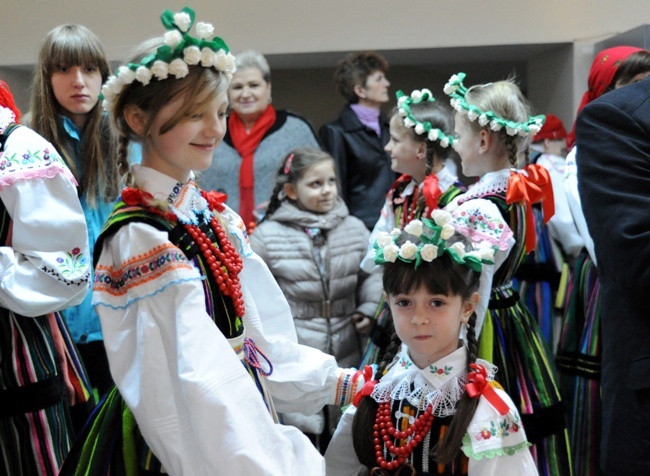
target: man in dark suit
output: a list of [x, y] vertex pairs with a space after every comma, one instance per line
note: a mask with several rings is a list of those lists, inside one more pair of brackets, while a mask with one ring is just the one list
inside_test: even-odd
[[601, 284], [602, 312], [602, 360], [603, 434], [601, 442], [601, 466], [610, 475], [650, 475], [650, 78], [603, 95], [586, 106], [579, 115], [577, 122], [577, 159], [580, 197], [589, 232], [593, 239]]

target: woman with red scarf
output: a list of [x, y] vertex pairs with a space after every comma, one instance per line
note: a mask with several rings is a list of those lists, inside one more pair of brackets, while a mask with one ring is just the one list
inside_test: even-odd
[[[602, 474], [599, 464], [601, 431], [601, 322], [600, 283], [597, 273], [593, 242], [588, 232], [579, 197], [576, 158], [579, 145], [575, 143], [575, 124], [566, 139], [567, 147], [570, 151], [566, 161], [564, 187], [574, 221], [585, 244], [585, 248], [576, 259], [565, 305], [565, 314], [556, 359], [558, 369], [561, 375], [560, 385], [567, 407], [568, 427], [574, 465], [574, 476], [589, 476]], [[589, 103], [610, 91], [641, 80], [650, 74], [650, 52], [632, 46], [620, 46], [603, 50], [596, 55], [588, 75], [588, 89], [584, 94], [578, 109], [578, 113]]]
[[271, 79], [269, 64], [261, 53], [250, 50], [238, 54], [236, 61], [237, 70], [229, 87], [229, 98], [231, 110], [225, 138], [215, 152], [212, 166], [201, 175], [200, 182], [204, 190], [220, 190], [228, 195], [227, 204], [239, 213], [250, 232], [260, 217], [274, 186], [274, 178], [280, 162], [294, 149], [300, 147], [319, 147], [319, 142], [309, 123], [304, 118], [289, 112], [275, 109], [271, 103]]

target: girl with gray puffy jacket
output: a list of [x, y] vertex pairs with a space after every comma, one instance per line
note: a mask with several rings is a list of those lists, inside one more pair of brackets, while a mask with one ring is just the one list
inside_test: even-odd
[[[290, 153], [281, 164], [276, 177], [276, 184], [264, 217], [251, 235], [251, 247], [267, 264], [283, 291], [291, 307], [299, 342], [335, 356], [339, 366], [347, 367], [356, 366], [360, 360], [363, 339], [371, 324], [371, 319], [381, 295], [381, 275], [369, 275], [360, 269], [360, 264], [366, 252], [369, 233], [363, 222], [351, 215], [338, 193], [338, 183], [333, 157], [319, 149], [299, 148]], [[294, 413], [281, 415], [284, 423], [295, 425], [308, 435], [323, 453], [341, 415], [340, 407], [330, 406], [319, 414], [307, 416]]]

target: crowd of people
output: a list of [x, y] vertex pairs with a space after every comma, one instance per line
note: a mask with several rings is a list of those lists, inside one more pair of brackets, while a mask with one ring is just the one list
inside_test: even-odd
[[[441, 91], [423, 88], [391, 95], [387, 60], [372, 50], [347, 54], [333, 75], [346, 104], [337, 119], [315, 132], [307, 119], [272, 105], [270, 65], [261, 53], [249, 49], [235, 56], [209, 23], [197, 22], [193, 9], [162, 12], [163, 36], [146, 40], [114, 72], [96, 35], [81, 25], [62, 25], [46, 34], [37, 59], [28, 112], [21, 116], [8, 85], [0, 80], [0, 271], [0, 473], [19, 476], [140, 474], [203, 475], [553, 475], [648, 474], [650, 445], [642, 435], [649, 417], [647, 307], [641, 291], [649, 285], [650, 194], [650, 51], [623, 45], [598, 52], [590, 69], [588, 86], [569, 134], [557, 115], [537, 114], [513, 78], [468, 86], [466, 73], [454, 73]], [[455, 163], [472, 184], [458, 180]], [[394, 102], [389, 118], [380, 112]]]

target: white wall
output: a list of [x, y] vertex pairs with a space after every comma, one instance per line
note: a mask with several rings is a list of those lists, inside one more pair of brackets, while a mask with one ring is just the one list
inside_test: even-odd
[[[234, 52], [251, 47], [273, 57], [289, 56], [291, 66], [272, 67], [275, 105], [306, 115], [316, 127], [335, 116], [343, 102], [334, 87], [331, 77], [335, 60], [348, 51], [371, 49], [384, 51], [460, 47], [458, 56], [444, 65], [406, 64], [391, 67], [389, 74], [394, 90], [427, 86], [438, 91], [451, 74], [462, 70], [468, 72], [468, 84], [498, 79], [514, 70], [525, 83], [526, 92], [538, 112], [558, 114], [570, 128], [577, 104], [586, 87], [587, 73], [594, 54], [594, 43], [650, 22], [650, 0], [517, 0], [402, 0], [223, 0], [219, 1], [155, 0], [0, 0], [0, 78], [6, 79], [14, 90], [20, 107], [26, 111], [31, 70], [42, 38], [51, 28], [63, 23], [82, 23], [99, 36], [111, 60], [123, 61], [142, 40], [163, 34], [159, 16], [165, 7], [175, 11], [190, 3], [197, 13], [197, 21], [213, 22], [217, 34], [223, 37]], [[536, 44], [558, 45], [519, 64], [504, 62], [486, 63], [465, 61], [462, 51], [472, 48], [499, 45], [532, 45]], [[300, 65], [306, 53], [335, 52], [320, 64]]]

